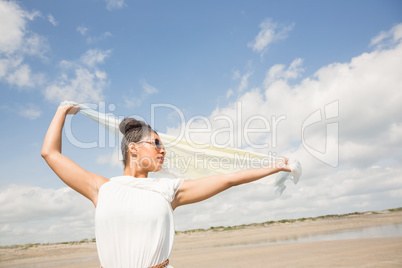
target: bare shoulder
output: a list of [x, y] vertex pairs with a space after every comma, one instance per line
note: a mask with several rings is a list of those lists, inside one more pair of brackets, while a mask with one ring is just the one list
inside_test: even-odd
[[231, 175], [226, 174], [224, 175], [217, 175], [191, 180], [184, 180], [181, 186], [177, 192], [174, 200], [172, 203], [172, 207], [176, 208], [177, 207], [183, 205], [199, 202], [207, 199], [231, 187], [232, 186], [230, 182]]
[[189, 186], [189, 182], [192, 180], [183, 180], [183, 181], [180, 186], [176, 193], [174, 200], [171, 203], [172, 209], [175, 210], [178, 206], [182, 205], [180, 201], [181, 198], [183, 194]]
[[192, 180], [184, 179], [183, 180], [178, 190], [177, 189], [177, 193], [179, 193], [185, 191], [187, 188], [191, 186], [191, 184]]
[[98, 189], [99, 190], [101, 186], [107, 182], [108, 182], [111, 180], [103, 176], [97, 174], [93, 174], [95, 175], [94, 178], [95, 179], [97, 183]]

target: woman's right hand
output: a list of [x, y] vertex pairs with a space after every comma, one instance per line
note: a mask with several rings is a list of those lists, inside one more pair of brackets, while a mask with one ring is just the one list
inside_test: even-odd
[[64, 110], [65, 114], [70, 114], [74, 115], [78, 113], [78, 112], [83, 108], [77, 105], [71, 104], [69, 105], [61, 106], [60, 105], [58, 109]]

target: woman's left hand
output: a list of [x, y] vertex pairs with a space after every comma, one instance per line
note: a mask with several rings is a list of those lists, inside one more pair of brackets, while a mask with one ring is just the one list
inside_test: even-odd
[[276, 159], [275, 165], [279, 170], [280, 171], [291, 172], [291, 169], [288, 162], [289, 162], [289, 158], [285, 157], [278, 157], [277, 161]]

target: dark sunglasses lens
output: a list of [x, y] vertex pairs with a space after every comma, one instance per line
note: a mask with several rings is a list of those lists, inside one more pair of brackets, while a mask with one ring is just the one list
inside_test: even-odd
[[155, 139], [155, 146], [159, 149], [163, 148], [162, 147], [162, 145], [159, 139]]

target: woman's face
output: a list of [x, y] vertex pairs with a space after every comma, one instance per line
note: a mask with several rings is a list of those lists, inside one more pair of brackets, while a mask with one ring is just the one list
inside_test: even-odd
[[152, 133], [138, 142], [137, 143], [137, 166], [143, 170], [149, 172], [156, 172], [161, 170], [164, 159], [166, 152], [161, 141], [159, 137], [156, 133]]

